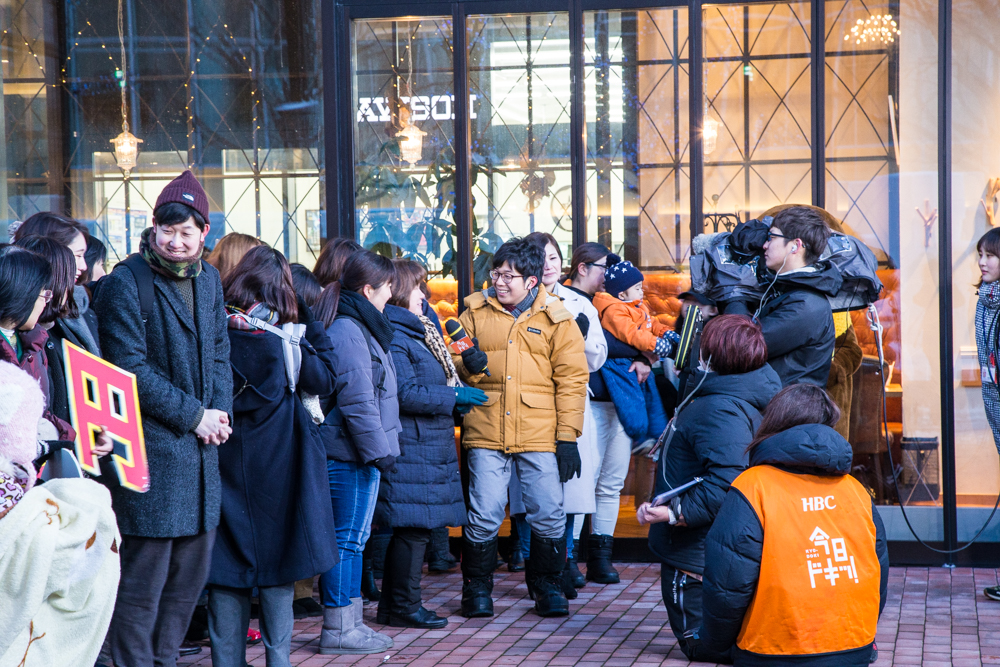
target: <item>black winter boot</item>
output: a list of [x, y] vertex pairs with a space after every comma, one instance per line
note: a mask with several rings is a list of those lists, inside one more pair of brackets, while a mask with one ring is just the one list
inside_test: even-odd
[[431, 538], [426, 551], [426, 560], [428, 564], [428, 572], [433, 573], [445, 573], [455, 568], [459, 561], [451, 554], [450, 549], [448, 528], [431, 529]]
[[612, 553], [613, 537], [604, 535], [592, 534], [588, 536], [588, 555], [586, 579], [600, 584], [616, 584], [620, 582], [619, 574], [613, 566], [611, 561]]
[[566, 569], [575, 589], [584, 588], [586, 581], [585, 576], [579, 569], [578, 564], [579, 542], [575, 541], [573, 551], [567, 551], [567, 560]]
[[568, 602], [563, 590], [563, 573], [566, 558], [564, 538], [550, 539], [542, 538], [533, 533], [531, 537], [531, 557], [527, 561], [532, 583], [529, 588], [533, 590], [536, 614], [544, 617], [567, 616], [569, 611]]
[[496, 563], [498, 538], [494, 538], [486, 542], [474, 543], [463, 537], [461, 566], [463, 575], [462, 608], [462, 616], [469, 618], [488, 617], [493, 616], [493, 602], [491, 596], [493, 588], [493, 580], [492, 576]]
[[363, 559], [363, 571], [361, 583], [361, 591], [363, 599], [369, 602], [379, 602], [381, 597], [381, 593], [377, 585], [372, 566], [371, 559]]
[[510, 516], [510, 534], [508, 539], [509, 549], [508, 548], [507, 568], [509, 572], [516, 572], [525, 571], [525, 556], [521, 550], [517, 517], [523, 519], [525, 515], [520, 514]]

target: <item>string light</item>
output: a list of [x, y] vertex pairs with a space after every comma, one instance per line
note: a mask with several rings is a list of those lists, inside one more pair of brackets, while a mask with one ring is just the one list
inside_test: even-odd
[[883, 44], [893, 43], [896, 36], [901, 35], [896, 22], [890, 14], [883, 15], [872, 15], [867, 20], [858, 19], [856, 23], [844, 37], [845, 41], [854, 40], [857, 45], [879, 42]]

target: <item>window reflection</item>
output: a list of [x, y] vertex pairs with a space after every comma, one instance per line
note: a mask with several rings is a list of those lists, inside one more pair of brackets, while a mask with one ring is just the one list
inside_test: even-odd
[[572, 234], [570, 153], [570, 60], [568, 14], [562, 13], [470, 16], [467, 26], [469, 91], [481, 100], [475, 119], [470, 117], [474, 255], [473, 276], [476, 288], [487, 282], [493, 254], [504, 240], [536, 231], [550, 232], [562, 246], [564, 256], [569, 256]]
[[[457, 315], [457, 257], [455, 253], [455, 207], [454, 96], [453, 55], [451, 44], [452, 23], [450, 17], [425, 17], [411, 20], [360, 20], [353, 23], [354, 98], [355, 220], [357, 238], [367, 248], [386, 256], [412, 258], [427, 267], [430, 274], [431, 302], [441, 317]], [[479, 102], [474, 95], [470, 100], [473, 115]]]

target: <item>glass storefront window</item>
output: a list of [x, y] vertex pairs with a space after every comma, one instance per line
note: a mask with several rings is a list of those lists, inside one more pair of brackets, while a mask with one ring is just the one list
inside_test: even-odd
[[[952, 249], [954, 328], [956, 459], [955, 463], [958, 510], [958, 540], [968, 540], [979, 530], [990, 515], [1000, 487], [1000, 467], [997, 463], [997, 440], [987, 420], [986, 411], [1000, 409], [984, 402], [982, 384], [994, 382], [988, 373], [981, 373], [977, 357], [975, 318], [978, 299], [976, 285], [981, 279], [976, 248], [978, 239], [1000, 222], [996, 179], [1000, 174], [1000, 131], [995, 120], [1000, 97], [992, 75], [1000, 65], [1000, 47], [993, 37], [1000, 28], [1000, 18], [994, 6], [970, 0], [955, 0], [953, 7], [954, 22], [952, 104], [953, 190]], [[988, 541], [1000, 540], [996, 520], [985, 534]], [[984, 336], [995, 350], [996, 334]]]
[[[357, 238], [367, 248], [386, 256], [411, 258], [423, 264], [430, 272], [431, 302], [441, 317], [457, 316], [457, 258], [455, 252], [455, 179], [453, 54], [451, 44], [452, 23], [450, 17], [425, 17], [411, 20], [360, 20], [353, 23], [354, 100], [355, 220]], [[478, 100], [473, 96], [469, 98], [474, 114]]]
[[689, 255], [690, 231], [688, 84], [689, 59], [686, 9], [654, 9], [637, 11], [597, 11], [584, 14], [585, 92], [587, 123], [587, 238], [603, 244], [644, 271], [646, 298], [652, 312], [672, 325], [680, 303], [672, 298], [688, 287], [690, 281], [684, 272]]
[[551, 233], [560, 244], [564, 256], [569, 257], [572, 232], [570, 154], [570, 61], [568, 13], [469, 16], [467, 27], [469, 93], [475, 97], [470, 118], [474, 256], [473, 267], [475, 288], [487, 284], [492, 255], [504, 240], [537, 231]]
[[802, 1], [772, 4], [707, 5], [703, 11], [705, 109], [703, 127], [705, 163], [703, 208], [706, 214], [706, 231], [724, 231], [732, 226], [736, 218], [744, 221], [777, 204], [811, 202], [811, 29], [810, 2]]
[[[935, 106], [925, 102], [936, 97], [937, 47], [937, 8], [921, 2], [871, 3], [849, 0], [826, 3], [826, 158], [827, 210], [842, 222], [845, 231], [861, 239], [877, 255], [884, 292], [876, 306], [884, 331], [887, 420], [881, 420], [881, 390], [874, 336], [862, 311], [852, 313], [853, 330], [863, 354], [861, 369], [854, 375], [850, 433], [854, 451], [853, 474], [868, 487], [879, 505], [905, 505], [907, 516], [922, 540], [941, 540], [941, 451], [938, 229], [932, 218], [937, 206], [938, 126]], [[891, 540], [913, 540], [897, 507], [881, 508]], [[865, 31], [877, 22], [886, 24], [887, 31]], [[888, 452], [882, 427], [889, 432]]]
[[184, 169], [193, 169], [209, 196], [211, 232], [205, 246], [211, 249], [218, 238], [232, 231], [253, 235], [282, 251], [290, 259], [312, 267], [326, 233], [322, 108], [321, 34], [319, 2], [236, 0], [223, 3], [207, 0], [161, 5], [126, 2], [125, 23], [130, 130], [142, 140], [137, 165], [127, 182], [115, 165], [109, 140], [121, 131], [120, 59], [114, 6], [103, 0], [81, 0], [65, 16], [66, 57], [63, 62], [67, 126], [66, 180], [71, 214], [89, 224], [96, 236], [107, 243], [111, 263], [136, 250], [141, 230], [151, 223], [153, 206], [162, 187]]
[[55, 84], [57, 73], [50, 70], [58, 61], [52, 54], [57, 45], [45, 43], [46, 7], [42, 0], [18, 0], [0, 3], [0, 24], [3, 28], [0, 38], [0, 99], [3, 103], [0, 126], [4, 140], [0, 146], [0, 174], [0, 240], [6, 239], [7, 224], [14, 220], [21, 220], [37, 212], [59, 208], [61, 198], [52, 195], [49, 165], [55, 151], [56, 157], [61, 147], [58, 139], [60, 128], [49, 127], [49, 110], [58, 100], [58, 91], [45, 84]]

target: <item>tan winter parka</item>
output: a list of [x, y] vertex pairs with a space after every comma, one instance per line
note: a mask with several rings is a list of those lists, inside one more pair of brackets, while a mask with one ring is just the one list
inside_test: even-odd
[[474, 407], [464, 419], [463, 447], [496, 450], [511, 454], [529, 452], [554, 452], [556, 440], [576, 441], [582, 432], [587, 384], [589, 377], [583, 339], [578, 326], [560, 298], [546, 292], [544, 286], [539, 286], [538, 294], [531, 308], [516, 319], [496, 299], [478, 291], [465, 299], [467, 308], [459, 318], [469, 337], [477, 338], [481, 350], [488, 355], [490, 376], [484, 374], [470, 375], [464, 367], [460, 354], [452, 357], [463, 380], [483, 390], [489, 398], [486, 405]]

